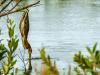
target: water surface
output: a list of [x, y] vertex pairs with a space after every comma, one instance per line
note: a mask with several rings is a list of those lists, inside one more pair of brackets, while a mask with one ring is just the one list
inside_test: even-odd
[[[48, 54], [53, 58], [58, 61], [58, 65], [63, 67], [64, 66], [65, 68], [65, 64], [68, 64], [73, 63], [72, 57], [73, 59], [73, 54], [80, 50], [83, 52], [87, 51], [85, 49], [85, 48], [87, 45], [92, 46], [96, 41], [100, 45], [100, 6], [99, 1], [95, 2], [97, 0], [41, 0], [40, 5], [36, 7], [31, 7], [30, 10], [29, 14], [30, 24], [29, 40], [31, 44], [33, 51], [33, 57], [39, 57], [39, 53], [38, 49], [42, 47], [45, 47], [46, 49], [47, 54]], [[19, 22], [19, 18], [21, 15], [21, 13], [17, 13], [10, 16], [15, 20], [16, 25], [17, 23], [16, 29], [16, 33], [19, 37], [20, 39], [20, 35], [18, 27]], [[6, 25], [2, 25], [7, 23], [5, 23], [4, 19], [7, 17], [3, 17], [1, 22], [2, 24], [1, 26], [2, 30], [6, 30], [2, 32], [2, 36], [0, 36], [2, 38], [7, 38], [6, 31], [7, 33]], [[18, 49], [22, 50], [21, 40], [19, 43], [19, 47]], [[98, 47], [100, 48], [100, 46]], [[19, 63], [20, 65], [20, 62]]]

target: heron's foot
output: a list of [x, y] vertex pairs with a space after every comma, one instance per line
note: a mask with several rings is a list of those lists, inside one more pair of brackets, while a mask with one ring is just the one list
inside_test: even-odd
[[28, 71], [32, 71], [32, 66], [33, 65], [29, 64]]

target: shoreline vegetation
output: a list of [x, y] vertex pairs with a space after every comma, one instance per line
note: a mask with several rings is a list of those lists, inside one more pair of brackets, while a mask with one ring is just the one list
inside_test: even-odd
[[[28, 65], [29, 65], [28, 67], [29, 69], [27, 69], [27, 64], [25, 62], [26, 59], [24, 57], [22, 53], [21, 52], [21, 57], [18, 58], [23, 62], [19, 62], [22, 63], [24, 66], [24, 68], [22, 69], [19, 68], [21, 67], [15, 68], [15, 66], [18, 61], [16, 58], [17, 55], [18, 57], [17, 51], [16, 53], [18, 45], [20, 40], [18, 38], [15, 33], [15, 29], [16, 25], [13, 20], [8, 18], [8, 20], [7, 26], [9, 39], [0, 39], [0, 75], [33, 75], [32, 72], [34, 69], [35, 75], [100, 75], [100, 50], [97, 50], [97, 43], [94, 44], [92, 48], [88, 47], [87, 45], [86, 50], [88, 54], [89, 55], [86, 55], [80, 51], [75, 54], [74, 53], [73, 61], [76, 65], [74, 68], [72, 65], [66, 66], [66, 68], [68, 67], [68, 69], [63, 72], [68, 74], [60, 74], [60, 72], [59, 68], [58, 68], [56, 63], [58, 62], [56, 61], [52, 61], [52, 57], [48, 55], [47, 55], [45, 51], [46, 51], [45, 48], [43, 48], [39, 49], [40, 58], [33, 58], [31, 57], [31, 53], [29, 51]], [[0, 11], [0, 17], [6, 16], [8, 17], [8, 15], [16, 12], [25, 12], [26, 9], [33, 6], [38, 6], [36, 5], [40, 3], [40, 1], [38, 1], [35, 3], [30, 4], [26, 6], [22, 5], [24, 6], [21, 8], [19, 7], [18, 9], [17, 7], [20, 3], [21, 2], [25, 0], [8, 0], [10, 1], [5, 0], [1, 0], [0, 3], [1, 10]], [[35, 64], [35, 67], [31, 67], [31, 69], [30, 66], [32, 61], [30, 60], [34, 59], [39, 60], [37, 59], [41, 60], [41, 66], [40, 70]], [[24, 26], [27, 23], [26, 20], [29, 19], [24, 17], [22, 20], [24, 20]], [[7, 40], [6, 42], [7, 44], [7, 48], [5, 43], [2, 43], [3, 40]], [[13, 7], [11, 9], [7, 8], [11, 5], [13, 5]], [[29, 49], [29, 46], [28, 48], [26, 44], [25, 48], [28, 49]], [[0, 29], [0, 35], [2, 35], [1, 33], [2, 29]], [[19, 74], [20, 70], [23, 73]], [[27, 42], [25, 42], [26, 40], [22, 41], [25, 43]], [[23, 27], [22, 30], [23, 32]], [[25, 34], [24, 32], [23, 35]]]
[[[19, 69], [18, 68], [14, 68], [15, 65], [17, 61], [18, 60], [14, 58], [16, 57], [16, 52], [18, 45], [19, 40], [18, 37], [16, 37], [14, 30], [16, 25], [13, 20], [9, 19], [7, 26], [8, 30], [8, 34], [9, 38], [7, 41], [8, 45], [8, 47], [4, 46], [6, 45], [2, 43], [2, 41], [1, 39], [0, 46], [0, 66], [1, 64], [0, 71], [0, 75], [19, 75], [18, 72]], [[73, 71], [71, 68], [71, 64], [68, 69], [67, 75], [74, 75], [72, 74], [79, 75], [100, 75], [100, 50], [95, 49], [97, 48], [97, 44], [96, 42], [92, 48], [88, 47], [86, 47], [86, 49], [88, 53], [88, 55], [87, 56], [80, 51], [75, 54], [74, 55], [73, 60], [76, 64], [77, 66], [73, 68]], [[33, 71], [34, 69], [35, 68], [35, 71], [36, 75], [60, 75], [60, 72], [58, 68], [57, 69], [56, 61], [52, 61], [52, 59], [51, 61], [52, 57], [48, 55], [46, 55], [45, 48], [41, 48], [40, 50], [39, 48], [40, 58], [34, 58], [32, 59], [37, 59], [35, 60], [39, 59], [43, 62], [41, 64], [42, 68], [41, 66], [41, 71], [40, 73], [38, 69], [37, 71], [37, 68], [33, 67]], [[26, 69], [25, 59], [22, 57], [20, 57], [24, 65], [24, 71], [23, 75], [33, 75], [30, 73], [32, 72]]]

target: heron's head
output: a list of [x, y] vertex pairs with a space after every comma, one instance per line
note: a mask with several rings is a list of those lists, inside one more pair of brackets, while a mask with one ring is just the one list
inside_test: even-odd
[[28, 15], [29, 10], [28, 9], [24, 9], [26, 10], [19, 11], [23, 13], [22, 17], [21, 18], [21, 24], [23, 21], [26, 17], [24, 16]]
[[26, 9], [19, 11], [24, 13], [26, 12], [29, 12], [29, 9]]

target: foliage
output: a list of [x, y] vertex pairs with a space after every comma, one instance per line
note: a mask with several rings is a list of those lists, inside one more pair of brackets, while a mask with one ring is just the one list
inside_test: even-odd
[[[4, 56], [7, 51], [3, 43], [2, 45], [0, 42], [0, 61], [4, 59], [2, 58], [6, 57]], [[0, 75], [1, 75], [1, 67], [0, 69]]]
[[[9, 21], [7, 25], [9, 38], [7, 42], [8, 42], [8, 47], [6, 47], [4, 43], [3, 45], [1, 41], [0, 44], [0, 63], [2, 60], [2, 68], [0, 68], [0, 75], [2, 74], [5, 75], [11, 74], [12, 75], [17, 75], [18, 69], [17, 67], [15, 70], [14, 65], [16, 64], [17, 60], [15, 58], [16, 55], [15, 54], [16, 48], [17, 50], [19, 40], [18, 39], [15, 35], [14, 29], [15, 31], [15, 25], [13, 20], [9, 19]], [[100, 69], [100, 50], [97, 50], [97, 44], [96, 42], [92, 48], [88, 47], [86, 47], [86, 49], [88, 53], [88, 55], [87, 56], [81, 53], [83, 52], [80, 51], [74, 55], [74, 62], [76, 62], [78, 66], [74, 68], [75, 73], [78, 75], [88, 75], [88, 73], [91, 73], [91, 75], [99, 75], [98, 71], [96, 70], [99, 69]], [[48, 54], [48, 56], [46, 56], [45, 48], [41, 48], [40, 50], [39, 48], [40, 54], [40, 56], [42, 60], [43, 64], [45, 67], [42, 68], [45, 69], [46, 73], [44, 74], [41, 73], [41, 75], [59, 75], [59, 72], [56, 66], [56, 65], [55, 61], [54, 63], [52, 63], [51, 58]], [[69, 66], [69, 68], [68, 75], [71, 75], [71, 66]], [[31, 73], [29, 72], [24, 72], [24, 75], [28, 75]], [[22, 59], [23, 62], [26, 60]], [[24, 64], [25, 66], [25, 63]]]
[[[76, 54], [74, 56], [74, 63], [75, 61], [78, 65], [83, 71], [85, 75], [88, 73], [86, 72], [91, 72], [89, 73], [94, 74], [96, 71], [97, 73], [96, 69], [100, 69], [100, 50], [96, 50], [97, 46], [97, 43], [95, 43], [92, 49], [88, 47], [86, 47], [87, 50], [89, 54], [89, 56], [83, 55], [80, 51]], [[75, 68], [75, 72], [76, 71], [79, 73], [77, 70], [77, 68]]]
[[[3, 46], [5, 45], [0, 45], [3, 47], [0, 47], [1, 48], [6, 50], [6, 57], [4, 61], [3, 59], [2, 67], [3, 73], [4, 75], [8, 75], [10, 71], [14, 66], [17, 60], [14, 59], [15, 55], [14, 54], [15, 50], [17, 49], [18, 43], [19, 40], [15, 37], [14, 32], [15, 24], [12, 24], [15, 22], [13, 20], [9, 19], [8, 25], [7, 25], [9, 37], [8, 42], [8, 46], [9, 48], [8, 49]], [[13, 75], [13, 73], [11, 74]]]
[[82, 75], [82, 74], [78, 67], [74, 67], [74, 71], [75, 71], [77, 75]]
[[5, 44], [0, 44], [0, 61], [4, 58], [4, 54], [5, 54], [7, 50], [4, 45]]
[[54, 64], [52, 62], [49, 55], [47, 56], [49, 57], [46, 57], [45, 48], [43, 48], [39, 50], [40, 52], [40, 56], [43, 62], [43, 64], [46, 64], [48, 68], [47, 67], [48, 74], [51, 73], [49, 74], [59, 75], [58, 69], [57, 69], [55, 61]]

